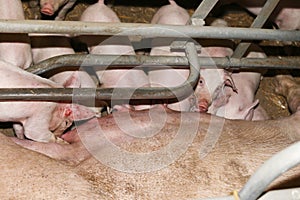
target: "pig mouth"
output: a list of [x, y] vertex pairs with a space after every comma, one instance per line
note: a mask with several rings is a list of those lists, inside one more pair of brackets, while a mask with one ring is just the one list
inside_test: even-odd
[[198, 106], [200, 114], [201, 113], [206, 113], [208, 110], [208, 106], [209, 104], [207, 100], [205, 99], [200, 99], [198, 102]]

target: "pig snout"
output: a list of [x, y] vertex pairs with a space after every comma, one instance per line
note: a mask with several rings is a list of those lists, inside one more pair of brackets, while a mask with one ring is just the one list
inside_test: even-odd
[[46, 15], [51, 16], [54, 14], [54, 9], [53, 5], [52, 5], [49, 3], [45, 3], [42, 5], [41, 12], [42, 13]]
[[200, 99], [198, 102], [199, 112], [204, 113], [206, 113], [208, 110], [209, 104], [207, 100], [205, 99]]

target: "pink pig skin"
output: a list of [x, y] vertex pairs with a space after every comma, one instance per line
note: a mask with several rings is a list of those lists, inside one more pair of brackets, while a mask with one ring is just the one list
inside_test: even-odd
[[[167, 107], [173, 110], [182, 111], [195, 111], [206, 112], [212, 101], [219, 102], [214, 106], [220, 106], [226, 103], [226, 98], [219, 95], [214, 95], [217, 97], [213, 97], [214, 92], [215, 93], [221, 94], [221, 90], [215, 91], [219, 88], [228, 80], [231, 80], [230, 75], [225, 71], [221, 69], [201, 69], [200, 73], [201, 75], [199, 82], [195, 90], [195, 95], [188, 98], [178, 103], [168, 104]], [[170, 0], [170, 4], [160, 8], [152, 18], [152, 23], [163, 24], [183, 25], [187, 23], [190, 17], [187, 11], [176, 4], [174, 1]], [[185, 70], [179, 70], [170, 69], [166, 70], [153, 70], [148, 73], [151, 86], [175, 87], [181, 85], [187, 79], [189, 71]], [[170, 52], [170, 46], [174, 39], [168, 41], [165, 39], [158, 39], [153, 41], [153, 46], [150, 55], [155, 56], [155, 55], [168, 56], [185, 56], [185, 54], [181, 52]], [[227, 48], [215, 47], [209, 47], [207, 48], [202, 48], [201, 52], [198, 56], [215, 57], [224, 57], [233, 52]], [[192, 105], [196, 102], [197, 105]], [[218, 100], [214, 99], [218, 97]]]
[[[275, 9], [272, 13], [270, 17], [270, 21], [274, 22], [278, 25], [279, 29], [286, 30], [299, 30], [300, 28], [300, 2], [296, 0], [285, 0], [279, 2]], [[254, 0], [250, 1], [244, 0], [224, 0], [220, 1], [221, 5], [233, 3], [236, 3], [247, 9], [251, 12], [256, 15], [258, 15], [265, 2], [266, 1]]]
[[[78, 188], [81, 194], [86, 194], [89, 199], [161, 199], [165, 200], [213, 198], [228, 195], [233, 188], [242, 188], [259, 167], [269, 158], [284, 148], [300, 140], [300, 100], [299, 84], [291, 83], [292, 79], [284, 80], [284, 77], [279, 77], [278, 82], [279, 93], [287, 94], [288, 104], [297, 112], [288, 117], [275, 120], [257, 121], [228, 120], [211, 115], [187, 112], [182, 113], [166, 110], [162, 106], [152, 109], [150, 118], [149, 111], [135, 112], [129, 112], [132, 120], [138, 122], [129, 132], [121, 128], [115, 117], [122, 117], [126, 124], [127, 114], [118, 113], [97, 119], [95, 118], [67, 133], [62, 136], [71, 144], [42, 143], [14, 138], [15, 142], [26, 148], [39, 152], [53, 158], [74, 165], [68, 169], [62, 165], [51, 165], [48, 160], [42, 159], [47, 171], [51, 184], [56, 174], [68, 175], [63, 177], [55, 186], [60, 185], [53, 193], [53, 196], [60, 194], [60, 188], [65, 185], [66, 179], [70, 179], [74, 182], [74, 186], [80, 186], [70, 173], [75, 169], [78, 175], [89, 181]], [[2, 157], [1, 168], [3, 173], [7, 171], [5, 166], [13, 161], [18, 161], [8, 169], [14, 169], [12, 176], [23, 168], [34, 169], [39, 176], [34, 176], [35, 180], [45, 174], [40, 165], [42, 157], [33, 156], [33, 151], [22, 151], [26, 159], [30, 158], [32, 162], [24, 162], [23, 157], [18, 154], [22, 149], [13, 146], [12, 150], [1, 152]], [[300, 165], [283, 174], [271, 183], [264, 191], [268, 191], [280, 188], [292, 188], [299, 185], [299, 179]], [[206, 157], [200, 157], [201, 152], [200, 148], [209, 134], [220, 134], [216, 144]], [[116, 169], [106, 164], [97, 155], [108, 155], [104, 158], [117, 158], [117, 162], [121, 168]], [[179, 157], [175, 157], [173, 149], [177, 150], [180, 146], [176, 148], [168, 148], [171, 143], [176, 145], [185, 143], [189, 146]], [[133, 157], [129, 157], [123, 152], [129, 152], [143, 158], [148, 154], [160, 152], [153, 155], [153, 159], [145, 159], [141, 162], [132, 162]], [[124, 171], [125, 164], [127, 159], [133, 167], [140, 165], [143, 171], [131, 172]], [[13, 186], [13, 194], [18, 195], [20, 191], [30, 191], [31, 184], [19, 184], [17, 191]], [[155, 170], [147, 170], [149, 166], [157, 167], [164, 159], [162, 158], [171, 158], [173, 162]], [[155, 135], [146, 138], [137, 136], [146, 130], [158, 130]], [[219, 133], [217, 129], [210, 129], [213, 121], [224, 123]], [[165, 123], [148, 123], [152, 119], [159, 118], [165, 114]], [[8, 182], [4, 186], [11, 185], [11, 177], [6, 174], [0, 180]], [[184, 127], [184, 136], [176, 139], [180, 127]], [[79, 191], [65, 188], [63, 194], [73, 194]], [[189, 143], [186, 136], [193, 133], [191, 132], [196, 131], [195, 135]], [[94, 190], [89, 193], [80, 190], [88, 186]], [[93, 197], [94, 192], [105, 195], [105, 197]], [[25, 183], [27, 176], [22, 175], [18, 179]], [[40, 187], [44, 190], [46, 183], [49, 189], [48, 181], [44, 181]], [[0, 145], [2, 149], [11, 143], [5, 142]], [[123, 153], [111, 150], [112, 145]], [[197, 129], [193, 130], [191, 124], [195, 124]], [[25, 166], [20, 168], [20, 162]], [[49, 170], [49, 164], [54, 170]], [[29, 174], [34, 170], [27, 170]], [[12, 156], [20, 159], [11, 159]], [[14, 148], [19, 151], [13, 152]]]
[[[0, 104], [0, 122], [14, 122], [19, 123], [23, 126], [15, 126], [17, 136], [21, 138], [25, 136], [30, 139], [41, 142], [51, 142], [60, 141], [60, 139], [55, 136], [59, 136], [71, 125], [74, 120], [87, 119], [93, 117], [94, 113], [84, 106], [68, 104], [62, 104], [53, 102], [29, 101], [9, 101], [5, 102], [3, 100]], [[0, 81], [1, 79], [0, 88], [60, 88], [63, 86], [30, 73], [8, 63], [0, 60]]]
[[[31, 39], [32, 43], [32, 49], [33, 61], [35, 64], [52, 57], [63, 55], [72, 54], [76, 54], [71, 45], [69, 35], [57, 34], [30, 34]], [[71, 85], [68, 83], [68, 87], [92, 88], [96, 88], [96, 85], [92, 79], [87, 73], [83, 71], [79, 71], [75, 73], [72, 71], [65, 71], [54, 75], [50, 79], [53, 81], [62, 85], [67, 82], [68, 79], [73, 75], [77, 75], [77, 82]]]
[[[232, 92], [231, 88], [226, 88], [226, 92], [230, 97], [228, 103], [222, 107], [217, 110], [216, 115], [230, 119], [256, 120], [265, 120], [269, 118], [267, 114], [264, 110], [259, 104], [259, 100], [255, 100], [255, 94], [259, 86], [262, 77], [260, 72], [252, 71], [243, 71], [237, 72], [232, 74], [232, 77], [235, 84], [238, 92]], [[247, 56], [248, 57], [252, 57], [263, 58], [267, 56], [256, 46], [252, 45]], [[209, 112], [212, 113], [211, 111], [209, 108]]]
[[40, 0], [41, 12], [42, 13], [46, 15], [52, 16], [60, 7], [68, 2], [68, 0]]
[[[270, 18], [270, 20], [276, 23], [280, 29], [285, 30], [299, 30], [300, 28], [300, 2], [298, 1], [290, 0], [286, 0], [284, 1], [280, 1], [277, 6], [275, 10], [272, 14]], [[264, 1], [257, 1], [259, 0], [251, 1], [247, 1], [243, 0], [245, 1], [239, 1], [240, 4], [245, 7], [251, 12], [257, 15], [258, 15], [263, 5]]]
[[[176, 4], [175, 1], [169, 1], [170, 4], [162, 7], [156, 12], [151, 21], [152, 24], [165, 24], [178, 25], [182, 25], [186, 24], [190, 17], [187, 11], [181, 7]], [[186, 70], [173, 70], [171, 65], [169, 70], [153, 70], [148, 72], [149, 79], [151, 87], [173, 87], [181, 85], [185, 81], [188, 76], [189, 72]], [[184, 56], [185, 54], [181, 52], [170, 52], [170, 45], [173, 41], [173, 39], [169, 39], [163, 38], [165, 39], [157, 39], [153, 40], [152, 44], [153, 46], [150, 53], [151, 56]], [[178, 103], [168, 104], [167, 107], [173, 110], [182, 111], [190, 111], [191, 103], [189, 99], [185, 99]], [[161, 45], [164, 44], [164, 46]]]
[[[10, 63], [24, 69], [28, 68], [32, 62], [32, 57], [31, 53], [30, 40], [27, 34], [18, 34], [4, 33], [0, 33], [0, 59]], [[23, 9], [22, 4], [20, 0], [0, 0], [0, 19], [25, 20], [25, 18]]]
[[[129, 70], [114, 70], [98, 71], [96, 72], [100, 81], [100, 87], [104, 88], [117, 87], [131, 87], [136, 88], [146, 86], [150, 85], [149, 84], [148, 78], [144, 71], [136, 69]], [[103, 38], [91, 37], [80, 36], [80, 40], [88, 46], [89, 52], [90, 54], [111, 55], [135, 55], [135, 51], [127, 37], [123, 37], [113, 36], [103, 41], [102, 42]], [[99, 0], [98, 2], [90, 6], [83, 12], [79, 21], [98, 22], [121, 22], [115, 12], [105, 5], [103, 0]], [[149, 108], [149, 106], [134, 106], [134, 109], [140, 110], [141, 109]], [[121, 109], [118, 105], [115, 109]]]

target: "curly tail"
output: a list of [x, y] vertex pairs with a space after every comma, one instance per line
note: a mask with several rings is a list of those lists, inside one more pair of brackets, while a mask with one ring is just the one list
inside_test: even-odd
[[169, 3], [172, 5], [177, 5], [175, 1], [173, 0], [169, 0]]

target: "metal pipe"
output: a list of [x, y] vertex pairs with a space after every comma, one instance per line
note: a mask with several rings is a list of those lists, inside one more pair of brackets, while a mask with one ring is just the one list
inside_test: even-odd
[[[181, 56], [132, 56], [124, 55], [120, 56], [108, 55], [98, 55], [76, 54], [69, 55], [57, 56], [43, 61], [27, 69], [27, 71], [40, 75], [45, 75], [49, 76], [61, 71], [72, 70], [78, 70], [79, 68], [83, 68], [93, 67], [99, 70], [112, 69], [130, 69], [135, 67], [138, 68], [146, 68], [147, 70], [162, 69], [166, 68], [166, 65], [175, 69], [188, 69], [189, 67], [188, 58]], [[198, 61], [202, 68], [215, 68], [252, 69], [256, 68], [277, 69], [300, 69], [300, 57], [279, 57], [257, 58], [244, 58], [240, 59], [234, 58], [220, 58], [198, 57]]]
[[190, 72], [189, 76], [192, 78], [190, 79], [196, 82], [189, 82], [189, 83], [191, 87], [190, 87], [192, 91], [191, 94], [193, 91], [193, 87], [196, 86], [200, 77], [200, 64], [198, 58], [198, 53], [195, 44], [192, 42], [188, 42], [186, 45], [185, 52], [186, 56], [188, 59], [190, 67]]
[[64, 20], [66, 16], [66, 15], [69, 10], [70, 9], [74, 6], [77, 0], [70, 0], [62, 7], [64, 8], [61, 8], [59, 12], [55, 18], [55, 20]]
[[189, 38], [207, 38], [230, 39], [259, 40], [297, 41], [300, 41], [300, 31], [284, 30], [258, 29], [254, 28], [242, 28], [222, 27], [222, 30], [218, 27], [211, 27], [207, 26], [203, 27], [199, 26], [173, 25], [150, 24], [136, 23], [116, 23], [94, 22], [66, 21], [29, 20], [0, 20], [0, 33], [59, 33], [83, 35], [85, 34], [94, 35], [108, 35], [131, 36], [138, 36], [142, 38], [166, 37]]
[[[201, 24], [196, 22], [192, 24], [193, 20], [204, 20], [213, 8], [216, 4], [217, 4], [218, 0], [203, 0], [193, 14], [189, 20], [187, 24], [199, 25]], [[204, 21], [203, 22], [202, 26], [203, 24], [204, 26]]]
[[[250, 27], [251, 28], [261, 28], [265, 23], [273, 11], [276, 7], [280, 0], [267, 0], [267, 2], [265, 3], [257, 17], [256, 17]], [[246, 42], [241, 42], [236, 48], [232, 56], [232, 57], [237, 58], [241, 58], [247, 51], [251, 44], [252, 43]]]
[[195, 11], [191, 17], [192, 18], [196, 18], [205, 19], [210, 12], [219, 0], [203, 0]]
[[179, 101], [191, 95], [195, 86], [196, 86], [200, 75], [200, 67], [197, 61], [197, 52], [194, 43], [187, 43], [186, 50], [190, 65], [190, 73], [188, 79], [181, 85], [177, 87], [163, 88], [165, 87], [156, 87], [148, 88], [150, 87], [136, 88], [6, 88], [0, 89], [0, 100], [22, 101], [44, 101], [67, 102], [77, 103], [89, 106], [101, 106], [109, 104], [113, 101], [116, 104], [122, 104], [126, 103], [135, 104], [171, 103]]

